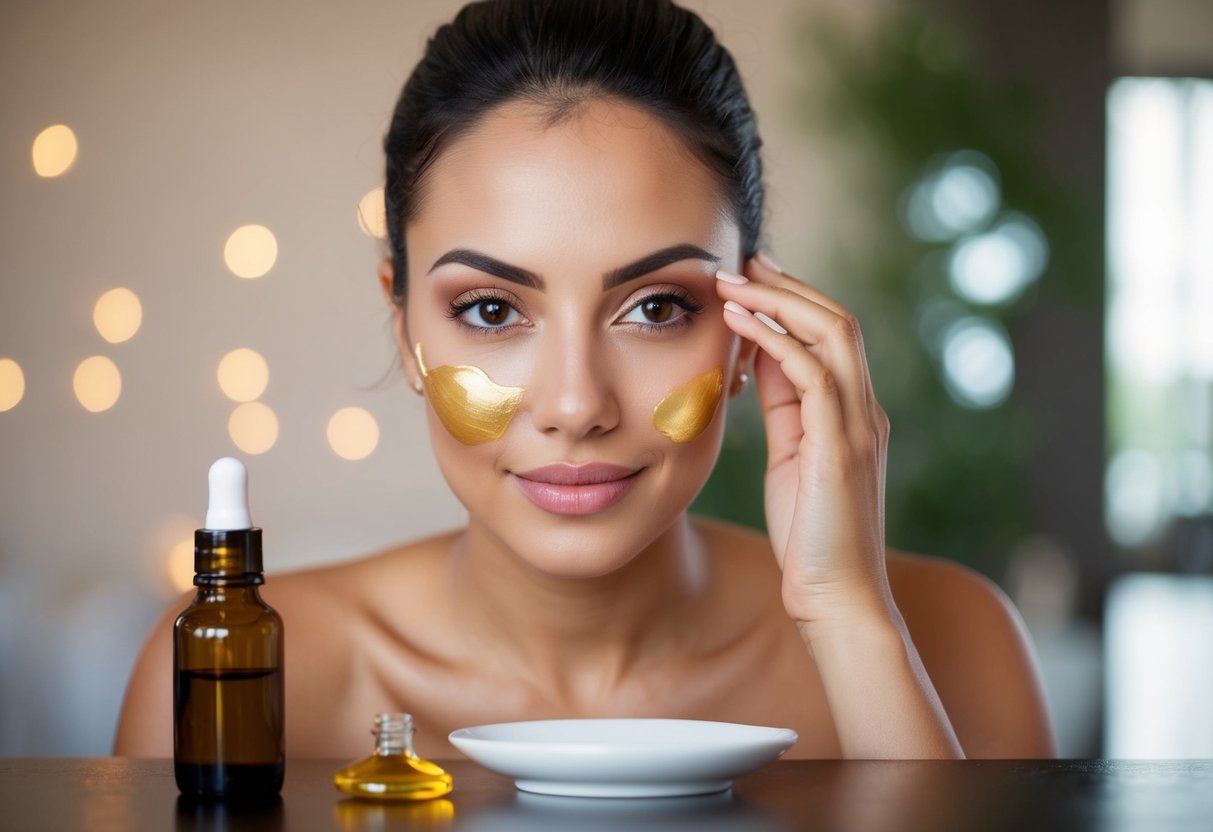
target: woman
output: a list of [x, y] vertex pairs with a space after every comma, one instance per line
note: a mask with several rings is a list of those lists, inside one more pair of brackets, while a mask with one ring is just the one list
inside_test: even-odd
[[[470, 5], [437, 33], [403, 91], [385, 142], [391, 258], [379, 269], [406, 374], [426, 405], [434, 451], [450, 487], [469, 511], [467, 528], [357, 561], [273, 578], [264, 593], [288, 626], [287, 747], [292, 757], [362, 755], [369, 718], [382, 710], [409, 710], [419, 726], [417, 752], [433, 759], [458, 755], [444, 737], [456, 727], [493, 722], [579, 716], [684, 717], [787, 726], [800, 732], [790, 757], [1044, 757], [1055, 752], [1029, 644], [1014, 609], [991, 583], [950, 562], [886, 551], [882, 497], [889, 424], [873, 393], [859, 327], [850, 312], [757, 253], [762, 211], [760, 140], [735, 64], [700, 18], [663, 0], [498, 0]], [[745, 386], [752, 365], [770, 445], [764, 496], [769, 535], [690, 518], [685, 511], [716, 463], [729, 399]], [[171, 755], [171, 613], [158, 623], [132, 676], [116, 739], [117, 754]]]

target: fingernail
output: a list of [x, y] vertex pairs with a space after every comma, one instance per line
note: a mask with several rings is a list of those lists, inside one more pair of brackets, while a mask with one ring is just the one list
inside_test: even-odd
[[787, 334], [787, 330], [778, 323], [763, 313], [757, 312], [753, 315], [774, 331], [780, 334]]
[[746, 278], [740, 275], [722, 269], [717, 271], [716, 276], [721, 281], [734, 284], [744, 284], [749, 282]]
[[783, 270], [779, 265], [772, 260], [769, 256], [762, 252], [757, 252], [755, 257], [763, 266], [776, 272], [782, 274]]
[[747, 317], [751, 315], [749, 311], [739, 304], [731, 300], [724, 302], [724, 310]]

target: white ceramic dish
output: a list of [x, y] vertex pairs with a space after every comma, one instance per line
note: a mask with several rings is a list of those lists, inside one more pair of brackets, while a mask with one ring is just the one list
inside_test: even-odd
[[797, 741], [797, 734], [789, 729], [718, 722], [674, 719], [581, 719], [532, 721], [487, 725], [458, 729], [449, 735], [450, 742], [468, 757], [494, 771], [514, 778], [518, 790], [542, 794], [588, 797], [658, 797], [706, 794], [727, 790], [735, 778], [777, 759]]

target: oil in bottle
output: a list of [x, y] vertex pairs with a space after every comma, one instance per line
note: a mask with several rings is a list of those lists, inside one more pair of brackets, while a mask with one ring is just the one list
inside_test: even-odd
[[190, 797], [250, 799], [274, 797], [281, 789], [284, 773], [283, 623], [279, 615], [260, 598], [258, 587], [264, 582], [260, 528], [252, 527], [247, 504], [247, 471], [237, 459], [223, 458], [210, 467], [210, 499], [205, 528], [195, 532], [195, 599], [178, 617], [174, 626], [174, 772], [180, 792]]
[[334, 775], [334, 784], [341, 792], [357, 797], [384, 800], [427, 800], [448, 794], [453, 786], [452, 777], [436, 764], [418, 757], [412, 748], [413, 727], [411, 715], [402, 713], [382, 713], [376, 716], [372, 733], [376, 738], [376, 746], [373, 754], [339, 769]]

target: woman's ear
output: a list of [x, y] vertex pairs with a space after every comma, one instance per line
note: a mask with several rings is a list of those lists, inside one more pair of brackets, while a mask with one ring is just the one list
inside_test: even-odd
[[384, 294], [385, 300], [390, 306], [395, 307], [393, 286], [394, 278], [394, 268], [391, 258], [385, 258], [380, 261], [378, 268], [378, 274], [382, 290]]
[[385, 258], [379, 263], [378, 274], [385, 299], [392, 311], [392, 330], [400, 352], [403, 369], [411, 387], [420, 395], [423, 390], [422, 378], [412, 348], [411, 340], [408, 335], [404, 305], [397, 302], [394, 290], [394, 268], [391, 258]]
[[733, 374], [728, 386], [728, 397], [733, 397], [742, 392], [752, 372], [752, 365], [757, 349], [757, 344], [747, 339], [742, 339], [733, 369]]

